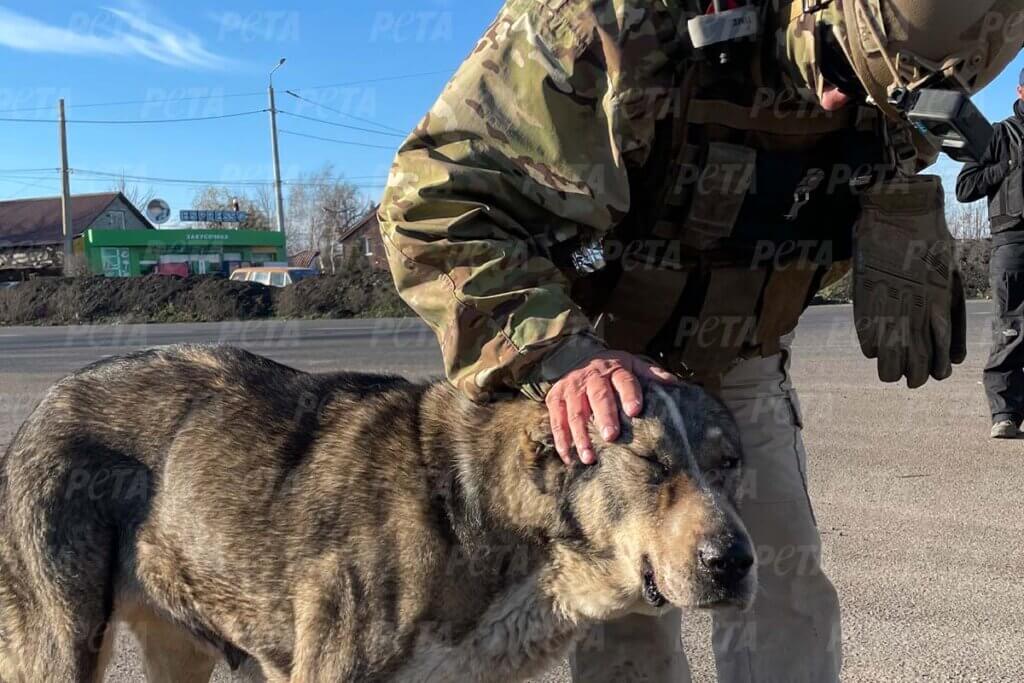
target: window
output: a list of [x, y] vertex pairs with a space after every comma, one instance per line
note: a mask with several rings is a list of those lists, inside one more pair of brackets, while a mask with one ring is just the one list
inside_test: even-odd
[[286, 286], [285, 274], [281, 272], [275, 272], [271, 274], [270, 281], [270, 285], [274, 287], [282, 287]]
[[373, 256], [372, 244], [370, 239], [364, 236], [363, 240], [364, 254], [366, 256]]
[[253, 274], [254, 275], [253, 280], [258, 283], [269, 286], [271, 274], [268, 272], [258, 272]]
[[104, 223], [108, 228], [115, 229], [126, 229], [126, 220], [125, 211], [121, 210], [110, 210], [105, 213], [97, 223]]
[[244, 271], [239, 271], [237, 270], [231, 274], [230, 279], [233, 281], [245, 281], [247, 277], [247, 273]]

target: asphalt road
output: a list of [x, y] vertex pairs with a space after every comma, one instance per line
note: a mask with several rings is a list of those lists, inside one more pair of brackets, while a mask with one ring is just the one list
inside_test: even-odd
[[[812, 494], [823, 536], [826, 565], [843, 598], [845, 681], [1024, 681], [1024, 492], [1024, 442], [993, 442], [987, 439], [988, 418], [979, 377], [989, 343], [987, 303], [970, 304], [970, 358], [952, 379], [912, 392], [901, 386], [880, 384], [856, 345], [849, 307], [825, 307], [809, 310], [798, 331], [793, 370], [804, 408]], [[308, 370], [354, 369], [393, 372], [420, 378], [438, 375], [441, 361], [432, 336], [416, 321], [325, 321], [58, 328], [0, 328], [0, 443], [5, 443], [48, 385], [66, 373], [98, 358], [146, 346], [182, 342], [230, 342]], [[714, 680], [707, 641], [707, 615], [687, 614], [685, 639], [698, 682]], [[126, 639], [107, 681], [141, 681], [137, 662]], [[564, 670], [552, 672], [545, 680], [565, 680]], [[216, 680], [231, 680], [221, 671]]]

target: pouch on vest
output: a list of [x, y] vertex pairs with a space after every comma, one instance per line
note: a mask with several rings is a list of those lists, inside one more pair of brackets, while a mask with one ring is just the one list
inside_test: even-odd
[[751, 148], [722, 142], [710, 142], [708, 146], [707, 157], [699, 174], [693, 174], [688, 178], [685, 173], [680, 179], [680, 183], [692, 182], [690, 207], [687, 217], [678, 233], [684, 245], [703, 250], [732, 235], [738, 218], [756, 177], [757, 151]]

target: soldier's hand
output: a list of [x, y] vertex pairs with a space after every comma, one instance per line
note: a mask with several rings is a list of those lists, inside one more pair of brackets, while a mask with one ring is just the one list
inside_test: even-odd
[[608, 351], [595, 356], [586, 363], [565, 375], [550, 390], [546, 399], [557, 453], [568, 466], [571, 462], [573, 446], [584, 464], [591, 465], [597, 460], [589, 434], [589, 423], [592, 417], [603, 438], [610, 443], [620, 436], [619, 405], [628, 417], [637, 417], [643, 409], [643, 394], [641, 383], [651, 381], [673, 384], [679, 381], [674, 375], [642, 358], [625, 352]]

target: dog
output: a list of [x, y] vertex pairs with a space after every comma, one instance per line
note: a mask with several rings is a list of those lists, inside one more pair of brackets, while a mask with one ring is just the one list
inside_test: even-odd
[[307, 374], [232, 347], [183, 345], [153, 349], [98, 362], [56, 383], [22, 426], [0, 462], [0, 679], [5, 683], [102, 680], [116, 624], [126, 624], [138, 638], [149, 681], [207, 681], [219, 659], [258, 669], [267, 681], [512, 681], [538, 674], [554, 663], [595, 623], [638, 611], [657, 614], [673, 606], [743, 609], [751, 604], [757, 583], [752, 544], [734, 506], [742, 475], [742, 455], [735, 423], [721, 403], [696, 386], [648, 386], [642, 416], [624, 421], [622, 438], [607, 444], [594, 433], [598, 464], [566, 466], [557, 458], [545, 406], [522, 397], [475, 405], [445, 382], [417, 384], [395, 377], [361, 374]]

